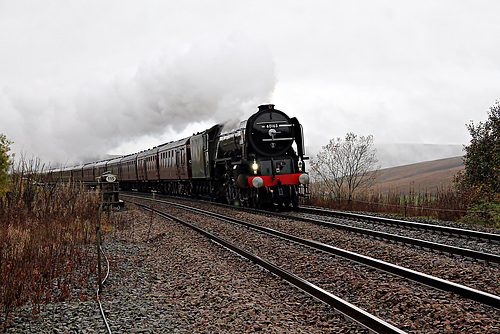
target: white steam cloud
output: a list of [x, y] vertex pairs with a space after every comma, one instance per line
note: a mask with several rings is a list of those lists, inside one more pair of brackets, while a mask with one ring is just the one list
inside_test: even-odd
[[6, 88], [0, 91], [0, 131], [15, 143], [12, 147], [13, 151], [23, 151], [29, 155], [38, 156], [46, 163], [68, 165], [102, 157], [110, 151], [145, 136], [160, 137], [171, 134], [171, 140], [180, 139], [175, 136], [194, 123], [216, 123], [247, 116], [256, 111], [259, 104], [269, 102], [276, 80], [274, 62], [267, 48], [247, 40], [229, 38], [221, 41], [212, 40], [189, 45], [182, 52], [168, 53], [141, 65], [131, 74], [118, 74], [106, 83], [94, 82], [78, 88], [76, 94], [70, 90], [48, 88], [39, 83], [33, 85], [31, 90]]

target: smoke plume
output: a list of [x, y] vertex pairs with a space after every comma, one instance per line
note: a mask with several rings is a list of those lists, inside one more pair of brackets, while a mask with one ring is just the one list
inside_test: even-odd
[[125, 148], [129, 142], [134, 142], [145, 136], [159, 138], [156, 145], [161, 144], [160, 138], [171, 137], [170, 140], [181, 139], [174, 137], [194, 123], [205, 124], [222, 122], [232, 119], [245, 117], [256, 111], [259, 104], [268, 102], [276, 81], [273, 59], [268, 50], [261, 45], [246, 40], [226, 38], [220, 41], [207, 41], [185, 46], [182, 51], [167, 52], [138, 66], [133, 73], [119, 73], [105, 82], [94, 82], [81, 85], [75, 90], [61, 88], [45, 87], [39, 83], [21, 90], [5, 88], [0, 93], [1, 132], [14, 142], [13, 151], [23, 151], [29, 155], [40, 156], [45, 163], [69, 165], [103, 157], [110, 151], [118, 147]]

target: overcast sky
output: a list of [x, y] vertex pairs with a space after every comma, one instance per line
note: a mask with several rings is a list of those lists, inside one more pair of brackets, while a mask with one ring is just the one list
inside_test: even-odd
[[373, 134], [376, 143], [467, 144], [470, 138], [465, 124], [485, 120], [489, 109], [500, 96], [500, 1], [464, 0], [375, 1], [293, 0], [281, 1], [125, 0], [0, 0], [0, 131], [13, 141], [12, 151], [40, 157], [46, 162], [70, 164], [106, 154], [128, 154], [208, 128], [217, 122], [248, 117], [261, 104], [270, 103], [304, 123], [306, 146], [319, 147], [335, 137], [344, 137], [348, 131], [361, 135]]

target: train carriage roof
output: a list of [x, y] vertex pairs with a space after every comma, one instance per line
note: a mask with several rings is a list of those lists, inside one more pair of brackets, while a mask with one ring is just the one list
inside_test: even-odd
[[84, 165], [77, 165], [69, 168], [73, 171], [79, 170], [81, 171], [83, 169]]
[[84, 164], [83, 169], [90, 169], [94, 168], [94, 167], [96, 164], [96, 162], [92, 162]]
[[174, 141], [160, 145], [161, 146], [158, 146], [159, 151], [163, 151], [172, 149], [178, 147], [182, 146], [186, 146], [188, 144], [191, 137], [187, 137], [177, 141]]
[[135, 161], [135, 160], [137, 157], [139, 153], [134, 153], [123, 157], [122, 158], [121, 162], [124, 163], [130, 161]]
[[95, 163], [95, 167], [97, 168], [105, 166], [108, 161], [109, 160], [103, 160]]
[[125, 158], [122, 156], [114, 158], [113, 158], [109, 160], [108, 161], [108, 165], [113, 164], [118, 164]]
[[149, 149], [138, 153], [137, 158], [140, 158], [157, 154], [158, 150], [158, 147], [154, 147], [154, 148]]

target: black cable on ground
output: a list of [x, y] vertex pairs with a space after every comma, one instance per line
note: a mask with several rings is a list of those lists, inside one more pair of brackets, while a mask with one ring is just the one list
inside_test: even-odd
[[[101, 314], [101, 315], [106, 326], [107, 330], [109, 334], [112, 334], [111, 330], [105, 316], [99, 296], [99, 286], [96, 292], [97, 298], [97, 302], [98, 302]], [[107, 266], [107, 270], [106, 275], [104, 279], [101, 283], [102, 286], [106, 281], [109, 275], [110, 268], [108, 259], [102, 249], [102, 247], [100, 247], [100, 250], [104, 257], [106, 261]]]

